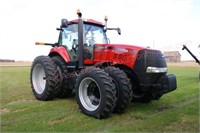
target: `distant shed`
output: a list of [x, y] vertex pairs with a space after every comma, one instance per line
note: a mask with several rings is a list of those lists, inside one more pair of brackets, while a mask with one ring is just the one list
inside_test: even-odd
[[165, 58], [166, 62], [180, 62], [181, 60], [181, 53], [180, 55], [179, 51], [167, 51], [163, 53], [163, 54]]

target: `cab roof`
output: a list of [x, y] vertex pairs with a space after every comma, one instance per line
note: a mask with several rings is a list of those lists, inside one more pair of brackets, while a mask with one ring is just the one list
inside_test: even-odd
[[[105, 26], [103, 23], [92, 19], [83, 19], [83, 21], [84, 23], [93, 24], [103, 27]], [[78, 19], [74, 19], [76, 20], [72, 20], [67, 23], [70, 24], [78, 23]]]

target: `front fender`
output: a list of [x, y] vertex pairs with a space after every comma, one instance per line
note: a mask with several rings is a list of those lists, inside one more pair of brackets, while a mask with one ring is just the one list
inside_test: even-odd
[[66, 49], [62, 46], [58, 47], [53, 47], [50, 51], [49, 56], [51, 57], [56, 55], [60, 55], [65, 61], [65, 62], [69, 62], [71, 60], [69, 54], [68, 54]]

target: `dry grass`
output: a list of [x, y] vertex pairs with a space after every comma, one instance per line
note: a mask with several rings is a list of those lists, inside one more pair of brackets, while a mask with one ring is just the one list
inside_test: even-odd
[[167, 66], [172, 67], [199, 67], [198, 63], [194, 62], [187, 62], [185, 61], [183, 62], [169, 63], [167, 63]]
[[[192, 61], [194, 62], [190, 61], [190, 62], [185, 61], [183, 62], [169, 63], [166, 64], [170, 67], [172, 66], [173, 67], [199, 67], [199, 66], [196, 62]], [[28, 62], [19, 61], [15, 62], [0, 62], [0, 66], [31, 66], [32, 62]]]
[[20, 61], [16, 62], [0, 62], [0, 66], [31, 66], [32, 62], [27, 62]]

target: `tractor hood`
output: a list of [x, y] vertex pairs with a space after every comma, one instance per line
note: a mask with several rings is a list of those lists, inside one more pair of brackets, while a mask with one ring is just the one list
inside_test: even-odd
[[138, 46], [127, 44], [109, 44], [107, 45], [115, 47], [128, 48], [133, 48], [146, 49], [146, 48]]
[[114, 50], [116, 52], [123, 53], [128, 52], [130, 54], [136, 54], [139, 52], [137, 51], [144, 50], [149, 50], [151, 49], [147, 48], [142, 47], [133, 45], [121, 44], [96, 44], [95, 47], [96, 50]]
[[[95, 62], [99, 62], [104, 61], [112, 62], [115, 64], [123, 64], [130, 67], [131, 68], [133, 68], [135, 63], [139, 61], [140, 62], [141, 60], [144, 61], [147, 59], [152, 59], [156, 61], [150, 61], [150, 65], [153, 66], [158, 63], [159, 63], [160, 60], [162, 60], [162, 65], [165, 66], [165, 62], [161, 51], [151, 49], [138, 46], [121, 44], [97, 44], [95, 45], [94, 58]], [[147, 67], [148, 64], [146, 63], [147, 64], [143, 64], [143, 66]]]

